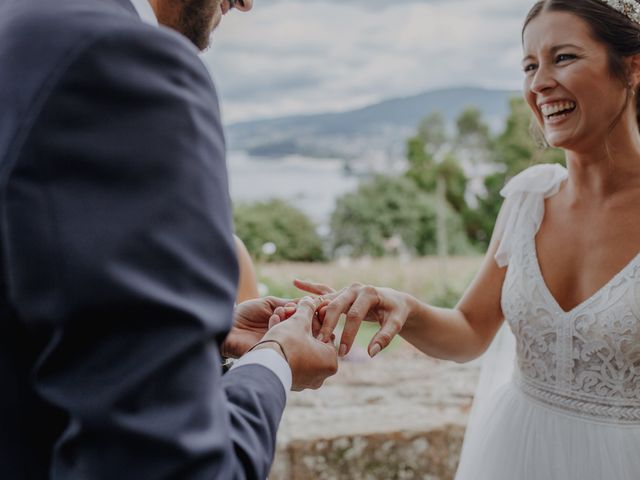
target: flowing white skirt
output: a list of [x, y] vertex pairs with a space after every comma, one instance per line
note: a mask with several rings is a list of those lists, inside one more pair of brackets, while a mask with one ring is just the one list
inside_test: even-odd
[[456, 480], [640, 480], [640, 425], [618, 425], [585, 418], [543, 403], [527, 395], [514, 383], [510, 381], [495, 391], [487, 401], [483, 402], [482, 409], [474, 413], [477, 418], [467, 431]]

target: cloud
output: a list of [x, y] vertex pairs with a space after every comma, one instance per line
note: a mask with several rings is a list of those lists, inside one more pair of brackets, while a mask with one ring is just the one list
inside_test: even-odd
[[222, 98], [225, 117], [228, 122], [298, 113], [343, 110], [386, 98], [407, 95], [428, 89], [449, 86], [477, 86], [501, 88], [519, 88], [522, 76], [520, 68], [520, 30], [522, 21], [532, 2], [527, 0], [405, 0], [398, 2], [375, 0], [294, 0], [256, 0], [254, 10], [245, 14], [234, 12], [228, 15], [214, 35], [212, 48], [202, 56], [215, 80]]
[[[450, 3], [457, 0], [404, 0], [401, 4], [388, 0], [307, 0], [307, 3], [314, 3], [314, 2], [344, 6], [372, 9], [378, 10], [383, 9], [396, 8], [409, 5], [414, 3], [431, 4], [435, 4]], [[288, 0], [271, 0], [272, 4], [285, 2]], [[458, 0], [463, 2], [466, 0]]]

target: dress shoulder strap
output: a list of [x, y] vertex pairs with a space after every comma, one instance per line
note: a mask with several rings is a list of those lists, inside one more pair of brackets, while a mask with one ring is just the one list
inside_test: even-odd
[[562, 183], [568, 176], [568, 172], [563, 166], [556, 164], [540, 164], [529, 168], [512, 178], [500, 192], [505, 199], [500, 215], [502, 220], [502, 230], [499, 246], [495, 256], [496, 261], [501, 268], [507, 266], [517, 238], [523, 235], [535, 235], [541, 225], [544, 214], [544, 199], [553, 195], [558, 192]]

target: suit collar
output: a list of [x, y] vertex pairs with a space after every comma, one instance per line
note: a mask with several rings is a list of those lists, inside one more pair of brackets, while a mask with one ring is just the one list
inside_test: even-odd
[[137, 16], [137, 14], [136, 10], [130, 0], [107, 0], [115, 4], [119, 5], [132, 14]]
[[135, 9], [138, 15], [142, 21], [153, 26], [158, 26], [157, 18], [148, 0], [129, 0], [131, 4]]

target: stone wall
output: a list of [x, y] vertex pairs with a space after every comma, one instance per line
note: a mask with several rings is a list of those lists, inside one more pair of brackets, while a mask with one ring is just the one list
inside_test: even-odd
[[448, 480], [454, 477], [469, 411], [479, 372], [478, 364], [459, 365], [430, 359], [404, 345], [389, 354], [383, 353], [371, 361], [365, 353], [356, 351], [341, 363], [339, 373], [327, 382], [321, 390], [292, 393], [282, 421], [278, 441], [278, 449], [270, 480], [392, 480], [399, 479]]

